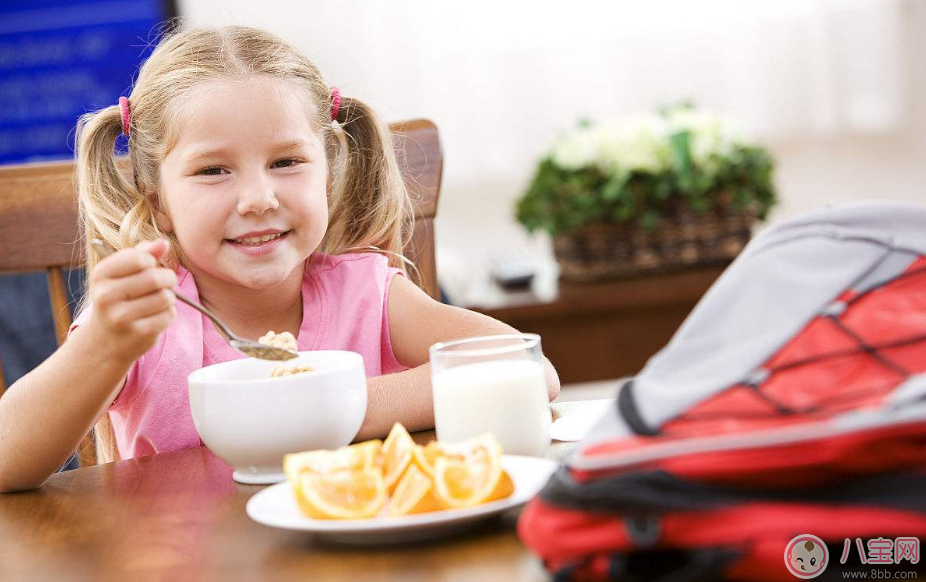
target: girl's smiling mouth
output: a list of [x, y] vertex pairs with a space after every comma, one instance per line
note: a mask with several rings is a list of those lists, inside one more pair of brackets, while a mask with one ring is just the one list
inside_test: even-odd
[[258, 256], [270, 253], [286, 238], [291, 231], [269, 230], [264, 231], [247, 233], [237, 238], [229, 239], [225, 239], [225, 242], [244, 254], [251, 256]]

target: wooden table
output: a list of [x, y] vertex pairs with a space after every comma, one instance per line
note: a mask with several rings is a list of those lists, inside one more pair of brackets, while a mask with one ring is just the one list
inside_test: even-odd
[[[307, 533], [265, 527], [249, 519], [244, 511], [247, 500], [262, 487], [234, 483], [230, 467], [202, 447], [80, 469], [54, 475], [39, 491], [0, 495], [0, 578], [1, 582], [168, 580], [172, 582], [337, 580], [415, 582], [549, 581], [538, 560], [523, 547], [514, 532], [518, 509], [513, 509], [475, 531], [422, 544], [388, 547], [346, 547], [324, 542]], [[562, 455], [570, 445], [551, 444], [550, 457]], [[417, 442], [428, 442], [434, 436], [432, 431], [414, 435]]]

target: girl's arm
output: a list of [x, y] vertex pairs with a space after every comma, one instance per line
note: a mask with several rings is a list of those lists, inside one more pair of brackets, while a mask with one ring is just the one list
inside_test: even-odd
[[90, 288], [93, 310], [87, 321], [73, 332], [67, 341], [42, 364], [12, 385], [0, 401], [0, 492], [37, 488], [67, 459], [116, 396], [135, 360], [154, 346], [161, 331], [169, 325], [175, 316], [174, 297], [170, 290], [176, 283], [175, 272], [157, 266], [157, 259], [167, 251], [167, 241], [158, 241], [121, 251], [101, 261], [91, 273]]
[[133, 362], [118, 361], [101, 346], [89, 322], [74, 331], [70, 338], [42, 364], [13, 384], [0, 401], [0, 493], [37, 488], [67, 460], [116, 396]]
[[[516, 333], [515, 329], [488, 316], [437, 302], [404, 277], [393, 276], [388, 297], [389, 331], [393, 350], [399, 362], [411, 368], [407, 371], [368, 379], [368, 412], [356, 440], [380, 437], [388, 433], [394, 421], [401, 422], [410, 432], [434, 427], [429, 358], [428, 350], [434, 343], [475, 336]], [[545, 359], [549, 400], [555, 399], [560, 389], [559, 379], [552, 365]]]

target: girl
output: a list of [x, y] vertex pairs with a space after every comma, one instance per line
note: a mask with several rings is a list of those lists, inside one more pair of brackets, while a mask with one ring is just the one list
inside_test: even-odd
[[[68, 341], [36, 369], [18, 381], [0, 401], [0, 491], [36, 488], [69, 456], [97, 420], [111, 420], [116, 443], [97, 440], [104, 459], [134, 457], [201, 445], [188, 410], [186, 376], [199, 367], [241, 356], [224, 343], [210, 321], [183, 304], [175, 305], [172, 287], [200, 300], [241, 336], [256, 338], [270, 330], [293, 333], [301, 350], [344, 349], [360, 352], [365, 360], [369, 394], [367, 415], [356, 439], [383, 436], [397, 420], [413, 431], [434, 426], [427, 351], [431, 344], [460, 337], [513, 332], [512, 328], [488, 317], [435, 302], [398, 272], [383, 254], [346, 252], [371, 245], [396, 258], [409, 231], [410, 203], [395, 160], [388, 131], [363, 102], [342, 97], [325, 83], [316, 67], [296, 49], [269, 33], [242, 27], [182, 31], [162, 41], [142, 68], [130, 98], [82, 118], [78, 128], [78, 196], [85, 237], [101, 239], [120, 251], [101, 260], [100, 250], [88, 243], [89, 305], [77, 318]], [[125, 180], [116, 167], [112, 147], [120, 133], [127, 135], [133, 180]], [[560, 389], [556, 374], [548, 364], [548, 395], [554, 399]]]

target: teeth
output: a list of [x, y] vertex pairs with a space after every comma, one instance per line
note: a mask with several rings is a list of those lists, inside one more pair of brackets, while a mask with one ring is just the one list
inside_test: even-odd
[[235, 242], [246, 245], [258, 245], [268, 241], [273, 240], [282, 236], [282, 233], [278, 233], [257, 237], [253, 237], [242, 239], [235, 239]]

